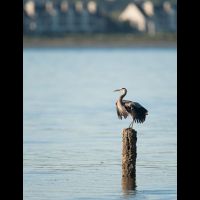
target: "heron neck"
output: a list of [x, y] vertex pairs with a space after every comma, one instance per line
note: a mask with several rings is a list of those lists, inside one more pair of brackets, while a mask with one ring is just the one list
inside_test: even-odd
[[127, 92], [125, 90], [125, 93], [121, 95], [119, 99], [120, 99], [121, 102], [122, 100], [125, 96]]

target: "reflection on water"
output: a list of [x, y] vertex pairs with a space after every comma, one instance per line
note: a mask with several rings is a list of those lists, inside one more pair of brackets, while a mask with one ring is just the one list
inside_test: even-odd
[[[24, 200], [80, 200], [85, 199], [90, 200], [119, 200], [127, 198], [138, 200], [176, 199], [176, 76], [176, 49], [154, 48], [145, 49], [141, 48], [103, 49], [64, 49], [24, 49], [24, 57], [24, 145]], [[125, 86], [128, 90], [126, 99], [139, 102], [150, 111], [145, 124], [134, 124], [137, 132], [137, 148], [136, 175], [137, 181], [122, 180], [121, 157], [121, 135], [122, 129], [130, 124], [131, 119], [119, 120], [116, 115], [115, 104], [118, 94], [113, 94], [112, 90]]]
[[122, 177], [122, 182], [121, 180], [122, 184], [122, 190], [124, 195], [129, 195], [127, 196], [134, 194], [135, 194], [136, 184], [136, 177], [132, 178]]

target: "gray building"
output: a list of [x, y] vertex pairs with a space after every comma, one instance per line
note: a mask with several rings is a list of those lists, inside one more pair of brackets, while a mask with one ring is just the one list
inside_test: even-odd
[[[173, 7], [169, 2], [165, 2], [159, 5], [153, 5], [153, 14], [149, 15], [144, 5], [147, 1], [130, 1], [126, 0], [122, 1], [118, 0], [113, 1], [103, 0], [93, 1], [95, 0], [84, 0], [80, 1], [66, 0], [23, 0], [24, 9], [23, 10], [23, 29], [24, 35], [63, 35], [69, 33], [97, 33], [120, 32], [124, 32], [141, 33], [145, 32], [151, 34], [157, 32], [176, 32], [176, 7]], [[130, 25], [129, 21], [120, 21], [118, 17], [123, 11], [130, 3], [135, 3], [138, 9], [141, 14], [145, 19], [146, 28], [142, 31], [136, 26]]]

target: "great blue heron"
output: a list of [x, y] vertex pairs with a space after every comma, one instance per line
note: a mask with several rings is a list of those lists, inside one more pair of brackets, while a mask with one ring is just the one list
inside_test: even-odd
[[129, 126], [129, 128], [131, 127], [132, 129], [134, 121], [137, 123], [143, 123], [145, 120], [146, 116], [148, 113], [148, 111], [142, 106], [139, 103], [130, 101], [128, 100], [123, 100], [124, 96], [127, 94], [127, 90], [126, 88], [122, 88], [120, 89], [114, 90], [114, 92], [119, 91], [121, 92], [121, 96], [119, 98], [116, 102], [116, 108], [117, 114], [119, 119], [122, 119], [122, 117], [127, 118], [128, 115], [132, 115], [131, 116], [133, 120]]

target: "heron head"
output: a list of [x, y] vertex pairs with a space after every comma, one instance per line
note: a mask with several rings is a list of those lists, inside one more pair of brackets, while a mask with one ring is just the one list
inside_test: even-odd
[[123, 94], [127, 92], [127, 89], [125, 88], [120, 88], [122, 89], [117, 89], [113, 91], [115, 92], [119, 91], [123, 93]]

